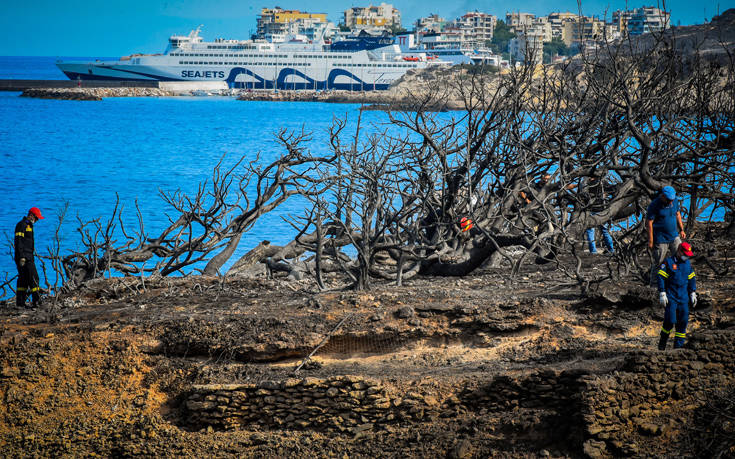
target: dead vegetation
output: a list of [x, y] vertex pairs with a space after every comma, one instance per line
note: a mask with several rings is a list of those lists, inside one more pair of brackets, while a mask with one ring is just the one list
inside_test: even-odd
[[[6, 455], [209, 456], [537, 457], [620, 456], [734, 454], [730, 427], [735, 315], [730, 268], [734, 224], [706, 222], [733, 211], [733, 62], [724, 74], [683, 71], [686, 58], [668, 59], [675, 50], [662, 39], [653, 54], [616, 54], [546, 74], [540, 86], [528, 68], [514, 71], [493, 91], [475, 74], [459, 85], [466, 110], [448, 120], [420, 108], [443, 93], [432, 88], [410, 111], [389, 114], [395, 130], [346, 132], [344, 121], [332, 126], [328, 154], [310, 154], [307, 133], [278, 133], [285, 155], [269, 166], [254, 162], [215, 172], [193, 197], [174, 192], [164, 196], [178, 217], [160, 234], [148, 235], [142, 220], [135, 232], [121, 226], [118, 206], [109, 221], [80, 222], [82, 251], [46, 254], [59, 278], [52, 301], [36, 312], [3, 309], [0, 355], [0, 446]], [[649, 266], [641, 224], [645, 207], [662, 185], [671, 183], [691, 199], [685, 211], [701, 295], [690, 321], [690, 339], [685, 351], [664, 353], [652, 350], [663, 316], [652, 291], [644, 287]], [[312, 204], [291, 222], [298, 235], [284, 248], [263, 242], [224, 273], [223, 267], [254, 220], [297, 193]], [[607, 222], [615, 224], [615, 256], [591, 256], [583, 249], [583, 230]], [[233, 390], [248, 394], [263, 416], [244, 416], [240, 405], [230, 417]], [[323, 416], [319, 424], [281, 414], [291, 406]], [[613, 184], [592, 195], [581, 186], [591, 177], [608, 178]], [[367, 399], [373, 402], [363, 419], [350, 407]], [[196, 423], [192, 406], [209, 411]], [[473, 227], [463, 232], [461, 217], [472, 219]]]

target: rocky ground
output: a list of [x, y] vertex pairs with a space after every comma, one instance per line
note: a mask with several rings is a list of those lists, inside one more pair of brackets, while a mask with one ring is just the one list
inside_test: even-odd
[[[328, 290], [320, 292], [311, 280], [217, 278], [100, 280], [35, 311], [21, 311], [6, 303], [0, 319], [0, 449], [5, 457], [89, 456], [288, 457], [515, 457], [710, 456], [718, 451], [735, 456], [735, 287], [726, 265], [734, 240], [709, 234], [694, 244], [707, 248], [708, 264], [700, 259], [695, 264], [701, 295], [699, 307], [692, 312], [686, 349], [661, 352], [654, 349], [663, 316], [655, 294], [636, 277], [626, 277], [585, 297], [550, 265], [529, 267], [513, 280], [504, 268], [485, 268], [466, 278], [417, 278], [400, 287], [383, 283], [368, 292], [351, 292], [341, 277], [330, 277]], [[585, 257], [585, 270], [605, 270], [610, 256]], [[304, 358], [322, 343], [311, 359]]]

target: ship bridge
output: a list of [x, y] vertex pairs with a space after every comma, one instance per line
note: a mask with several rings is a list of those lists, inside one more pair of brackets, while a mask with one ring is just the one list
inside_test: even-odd
[[168, 45], [164, 54], [169, 54], [169, 52], [178, 49], [190, 49], [193, 44], [200, 43], [202, 42], [202, 38], [199, 36], [202, 26], [201, 24], [197, 29], [191, 31], [189, 35], [185, 36], [181, 35], [173, 35], [169, 38]]

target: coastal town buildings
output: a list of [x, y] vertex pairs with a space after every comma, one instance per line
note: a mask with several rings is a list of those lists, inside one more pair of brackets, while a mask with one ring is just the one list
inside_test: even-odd
[[431, 16], [419, 18], [415, 23], [415, 30], [416, 34], [434, 33], [438, 33], [442, 31], [447, 23], [446, 19], [443, 18], [436, 14], [432, 14]]
[[397, 28], [401, 26], [401, 16], [399, 11], [391, 4], [382, 3], [376, 6], [372, 5], [365, 7], [356, 6], [344, 11], [343, 16], [343, 25], [353, 30], [363, 30], [378, 29], [389, 30], [394, 27]]
[[543, 37], [536, 34], [526, 34], [520, 30], [515, 38], [511, 39], [509, 45], [509, 53], [512, 59], [517, 62], [521, 62], [527, 65], [537, 65], [543, 63]]
[[563, 40], [565, 27], [563, 26], [568, 22], [572, 22], [576, 21], [579, 16], [576, 14], [569, 12], [554, 12], [545, 17], [550, 25], [551, 31], [551, 40], [556, 39]]
[[593, 17], [580, 16], [574, 21], [568, 21], [564, 23], [562, 35], [562, 39], [567, 46], [578, 46], [584, 43], [602, 41], [605, 36], [605, 22]]
[[478, 47], [483, 45], [488, 41], [492, 40], [494, 29], [497, 23], [497, 17], [493, 15], [481, 12], [475, 11], [466, 13], [455, 21], [456, 26], [461, 32], [464, 40], [473, 43]]
[[636, 36], [648, 33], [661, 31], [670, 28], [670, 13], [655, 7], [642, 7], [633, 10], [633, 13], [627, 23], [627, 31], [630, 36]]
[[511, 30], [511, 31], [515, 33], [517, 28], [519, 30], [524, 27], [530, 27], [532, 23], [535, 18], [535, 14], [516, 12], [514, 13], [507, 13], [506, 16], [505, 22]]
[[[630, 35], [639, 35], [665, 29], [670, 26], [670, 13], [655, 7], [644, 6], [639, 8], [615, 11], [607, 21], [595, 16], [586, 16], [566, 11], [551, 12], [546, 17], [520, 11], [506, 12], [505, 22], [515, 37], [509, 41], [507, 50], [514, 61], [536, 63], [544, 60], [544, 44], [556, 41], [547, 51], [546, 60], [553, 59], [560, 41], [567, 47], [560, 58], [570, 52], [584, 52], [597, 47], [603, 42], [614, 40]], [[295, 34], [310, 41], [325, 39], [339, 40], [362, 31], [377, 35], [387, 32], [396, 33], [401, 27], [401, 13], [393, 4], [381, 3], [379, 5], [353, 6], [343, 12], [343, 21], [339, 30], [327, 19], [326, 14], [276, 8], [263, 8], [258, 18], [258, 30], [257, 37], [276, 42], [284, 40]], [[467, 50], [485, 52], [493, 38], [498, 19], [495, 15], [478, 11], [469, 11], [459, 17], [449, 20], [434, 13], [416, 20], [412, 31], [398, 34], [394, 40], [405, 51], [412, 49], [435, 50], [460, 50], [466, 54]]]
[[315, 36], [313, 35], [323, 33], [326, 29], [330, 29], [326, 13], [310, 13], [297, 10], [285, 10], [278, 7], [273, 8], [263, 8], [257, 18], [257, 31], [254, 38], [272, 40], [291, 35], [301, 34]]
[[448, 21], [437, 15], [421, 18], [415, 22], [415, 41], [427, 47], [434, 48], [439, 47], [469, 49], [477, 49], [486, 47], [488, 42], [492, 40], [495, 27], [497, 23], [497, 17], [483, 12], [468, 12], [452, 21]]
[[611, 24], [616, 27], [621, 36], [634, 36], [641, 35], [645, 33], [656, 32], [670, 28], [670, 12], [664, 11], [655, 7], [642, 7], [631, 10], [618, 10], [613, 12]]

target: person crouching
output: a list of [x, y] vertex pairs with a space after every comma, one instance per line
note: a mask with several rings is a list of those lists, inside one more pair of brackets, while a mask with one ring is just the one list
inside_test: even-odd
[[658, 350], [665, 350], [669, 336], [675, 323], [675, 330], [674, 349], [683, 347], [686, 337], [686, 329], [688, 324], [689, 310], [689, 301], [694, 308], [697, 304], [696, 283], [696, 277], [689, 260], [693, 255], [692, 247], [688, 242], [682, 242], [679, 246], [674, 257], [667, 257], [658, 269], [658, 286], [660, 302], [665, 308], [664, 320], [658, 345]]

